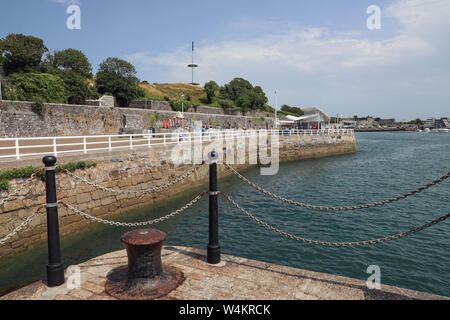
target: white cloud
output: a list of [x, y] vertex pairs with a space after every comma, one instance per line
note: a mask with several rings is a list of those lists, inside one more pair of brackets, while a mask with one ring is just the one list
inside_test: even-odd
[[[342, 97], [337, 96], [348, 94], [345, 89], [367, 90], [368, 82], [372, 85], [374, 80], [368, 79], [366, 84], [356, 85], [351, 81], [363, 81], [373, 73], [378, 75], [379, 86], [383, 91], [383, 86], [392, 85], [391, 81], [402, 81], [413, 75], [406, 74], [404, 79], [399, 73], [409, 69], [429, 60], [432, 65], [438, 63], [434, 57], [450, 52], [449, 44], [442, 41], [442, 34], [449, 33], [450, 27], [450, 0], [398, 0], [382, 10], [383, 17], [397, 22], [399, 26], [397, 34], [381, 40], [372, 40], [363, 36], [360, 31], [341, 33], [319, 27], [300, 29], [291, 25], [287, 30], [271, 34], [264, 33], [259, 36], [243, 39], [204, 43], [196, 46], [196, 61], [200, 66], [196, 80], [202, 83], [213, 79], [220, 83], [225, 83], [237, 76], [245, 77], [269, 90], [274, 89], [279, 85], [285, 88], [291, 103], [302, 105], [305, 100], [315, 104], [311, 97], [320, 98], [320, 93], [309, 96], [295, 93], [297, 87], [308, 87], [307, 79], [320, 80], [323, 87], [335, 88], [335, 101]], [[165, 69], [164, 77], [158, 82], [190, 81], [186, 65], [189, 61], [190, 53], [189, 48], [178, 48], [173, 51], [153, 56], [140, 52], [126, 57], [136, 65], [141, 74], [153, 74], [155, 70]], [[440, 89], [443, 82], [450, 84], [448, 68], [443, 75], [426, 75], [426, 84], [433, 92], [433, 79], [439, 81], [434, 90]], [[252, 22], [240, 20], [235, 26], [251, 27]], [[328, 105], [333, 104], [331, 100], [322, 100]], [[424, 85], [424, 81], [416, 80], [414, 83]], [[345, 78], [347, 82], [335, 83]], [[389, 92], [389, 88], [385, 88], [387, 94], [395, 94]], [[345, 104], [348, 99], [341, 99]], [[185, 78], [179, 77], [186, 74]]]

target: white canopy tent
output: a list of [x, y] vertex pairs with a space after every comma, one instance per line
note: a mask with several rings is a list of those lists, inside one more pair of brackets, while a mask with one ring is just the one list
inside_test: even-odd
[[308, 119], [313, 119], [318, 117], [316, 115], [312, 115], [296, 117], [291, 115], [287, 115], [286, 118], [289, 118], [287, 119], [294, 121], [292, 122], [300, 121]]
[[287, 115], [286, 118], [295, 123], [300, 127], [304, 129], [311, 129], [315, 125], [317, 125], [319, 129], [325, 127], [327, 122], [329, 122], [329, 117], [323, 111], [316, 107], [312, 107], [308, 108], [301, 108], [305, 115], [297, 117], [291, 115]]

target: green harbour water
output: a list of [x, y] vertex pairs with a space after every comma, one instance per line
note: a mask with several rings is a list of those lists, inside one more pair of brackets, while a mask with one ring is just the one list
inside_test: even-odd
[[[242, 172], [246, 177], [269, 190], [290, 199], [320, 205], [338, 206], [363, 204], [378, 201], [410, 191], [443, 175], [450, 171], [450, 134], [408, 133], [360, 133], [356, 134], [358, 152], [354, 154], [282, 163], [278, 174], [274, 176], [261, 176], [257, 167]], [[366, 280], [370, 276], [366, 272], [369, 265], [378, 265], [381, 270], [381, 284], [392, 285], [446, 296], [450, 296], [450, 220], [413, 235], [386, 243], [363, 247], [345, 248], [333, 248], [301, 243], [287, 239], [262, 228], [241, 214], [221, 197], [219, 197], [220, 240], [223, 253], [294, 267]], [[299, 236], [316, 240], [343, 242], [373, 239], [403, 232], [424, 224], [450, 212], [450, 181], [446, 181], [412, 197], [379, 207], [357, 211], [337, 212], [317, 212], [284, 204], [257, 192], [232, 175], [219, 181], [219, 190], [226, 192], [238, 203], [258, 217], [280, 229]], [[95, 224], [78, 233], [62, 238], [62, 255], [65, 266], [78, 263], [108, 252], [123, 249], [119, 236], [131, 229], [99, 225]], [[205, 196], [200, 202], [182, 214], [155, 226], [169, 234], [165, 245], [178, 245], [206, 249], [208, 238], [208, 202]], [[18, 287], [44, 278], [47, 255], [46, 243], [11, 257], [0, 260], [0, 288]], [[180, 207], [197, 195], [205, 187], [192, 190], [167, 202], [129, 213], [120, 217], [117, 221], [143, 221], [162, 216]]]

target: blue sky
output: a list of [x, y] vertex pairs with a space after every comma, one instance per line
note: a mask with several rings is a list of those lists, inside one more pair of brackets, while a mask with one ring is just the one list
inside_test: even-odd
[[[106, 57], [115, 56], [126, 59], [135, 65], [140, 79], [152, 82], [190, 82], [190, 72], [186, 66], [190, 61], [190, 41], [196, 41], [196, 60], [200, 67], [196, 73], [196, 81], [203, 83], [210, 80], [223, 84], [235, 77], [243, 77], [264, 88], [273, 106], [274, 90], [278, 92], [279, 105], [284, 103], [296, 106], [318, 106], [331, 115], [394, 117], [399, 120], [444, 116], [450, 115], [450, 0], [371, 0], [241, 1], [210, 1], [78, 0], [3, 0], [0, 7], [0, 38], [12, 33], [24, 33], [42, 38], [49, 49], [75, 48], [84, 51], [95, 69]], [[81, 7], [81, 30], [66, 29], [67, 7], [74, 3]], [[372, 31], [366, 28], [367, 7], [374, 4], [381, 8], [381, 29]]]

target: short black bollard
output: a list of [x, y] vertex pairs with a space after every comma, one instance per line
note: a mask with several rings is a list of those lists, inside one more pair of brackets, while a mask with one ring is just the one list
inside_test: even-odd
[[217, 180], [217, 161], [218, 155], [216, 151], [211, 151], [208, 155], [210, 163], [209, 172], [210, 179], [209, 194], [209, 242], [207, 246], [207, 262], [211, 264], [216, 264], [220, 263], [221, 259], [221, 251], [219, 243], [218, 208], [218, 201], [217, 197], [218, 193]]
[[122, 243], [126, 246], [128, 261], [128, 266], [119, 267], [108, 273], [105, 288], [106, 293], [119, 299], [126, 300], [149, 300], [162, 297], [174, 290], [185, 280], [184, 274], [177, 268], [162, 264], [161, 255], [162, 245], [167, 236], [164, 232], [154, 229], [141, 229], [125, 233], [121, 238]]
[[64, 275], [64, 268], [61, 261], [60, 244], [60, 240], [58, 218], [57, 198], [56, 193], [55, 168], [56, 158], [52, 156], [47, 156], [42, 159], [45, 166], [46, 198], [48, 246], [47, 284], [47, 286], [52, 287], [60, 286], [65, 282]]

